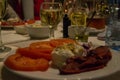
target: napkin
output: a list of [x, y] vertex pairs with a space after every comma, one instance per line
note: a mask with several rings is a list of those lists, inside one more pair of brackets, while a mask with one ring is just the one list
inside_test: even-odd
[[3, 31], [2, 34], [2, 40], [4, 44], [7, 44], [14, 43], [22, 41], [29, 40], [31, 38], [27, 35], [22, 35], [15, 33], [17, 32], [11, 31]]
[[21, 0], [8, 0], [8, 2], [13, 9], [21, 19], [24, 19], [23, 11], [22, 4]]

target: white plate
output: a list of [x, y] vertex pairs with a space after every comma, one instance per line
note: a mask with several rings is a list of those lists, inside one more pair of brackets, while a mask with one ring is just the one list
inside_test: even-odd
[[106, 31], [102, 31], [104, 32], [99, 33], [97, 36], [98, 39], [101, 40], [105, 40]]
[[[109, 62], [107, 66], [102, 69], [92, 71], [80, 73], [79, 74], [65, 75], [60, 75], [58, 70], [56, 69], [50, 68], [46, 71], [45, 72], [37, 71], [29, 72], [31, 71], [26, 72], [28, 71], [16, 71], [6, 67], [5, 65], [5, 67], [10, 71], [16, 74], [26, 77], [33, 79], [40, 79], [44, 80], [42, 79], [49, 80], [59, 80], [57, 79], [62, 80], [71, 80], [75, 79], [73, 80], [89, 79], [99, 78], [102, 77], [107, 76], [120, 70], [120, 61], [119, 63], [120, 59], [120, 54], [112, 50], [112, 58], [110, 62]], [[15, 52], [15, 51], [14, 49], [11, 53], [11, 54]], [[8, 57], [10, 55], [9, 53]]]

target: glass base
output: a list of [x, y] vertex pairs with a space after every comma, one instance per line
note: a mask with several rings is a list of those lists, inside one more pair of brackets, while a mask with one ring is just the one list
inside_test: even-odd
[[0, 53], [5, 53], [10, 51], [12, 49], [9, 47], [5, 46], [2, 48], [0, 48]]

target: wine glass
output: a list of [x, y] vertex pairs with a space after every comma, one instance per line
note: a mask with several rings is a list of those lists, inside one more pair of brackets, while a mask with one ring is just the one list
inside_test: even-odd
[[54, 39], [55, 38], [54, 33], [55, 30], [58, 24], [61, 20], [62, 16], [62, 4], [58, 2], [43, 2], [41, 6], [40, 11], [41, 22], [42, 24], [46, 24], [49, 25], [50, 33], [49, 37], [51, 38], [49, 39]]
[[87, 2], [86, 2], [83, 0], [76, 0], [73, 4], [72, 11], [70, 15], [71, 24], [76, 26], [74, 28], [75, 35], [75, 39], [78, 40], [84, 41], [84, 39], [88, 39], [85, 37], [88, 37], [88, 33], [82, 34], [82, 33], [86, 26], [86, 22], [89, 11], [88, 7]]
[[7, 52], [11, 50], [11, 48], [4, 46], [3, 42], [2, 42], [1, 29], [1, 22], [3, 18], [5, 15], [6, 10], [7, 6], [7, 0], [0, 0], [0, 53], [2, 53]]

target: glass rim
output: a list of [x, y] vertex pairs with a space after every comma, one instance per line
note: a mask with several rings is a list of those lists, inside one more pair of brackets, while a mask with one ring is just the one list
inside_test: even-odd
[[62, 3], [58, 2], [44, 2], [41, 4], [58, 4], [62, 5]]
[[61, 10], [63, 8], [62, 3], [58, 2], [43, 2], [40, 7], [42, 8], [43, 6], [48, 5], [58, 5], [60, 8]]

